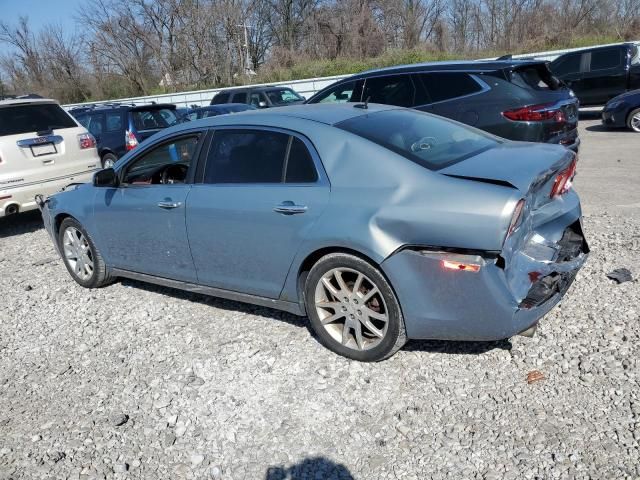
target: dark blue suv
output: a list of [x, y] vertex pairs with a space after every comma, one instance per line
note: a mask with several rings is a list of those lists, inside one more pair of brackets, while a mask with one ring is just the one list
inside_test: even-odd
[[89, 105], [75, 108], [68, 111], [95, 137], [103, 168], [109, 168], [123, 155], [130, 150], [134, 149], [139, 143], [160, 130], [178, 123], [178, 117], [175, 104], [160, 104], [140, 105], [111, 103], [113, 104]]

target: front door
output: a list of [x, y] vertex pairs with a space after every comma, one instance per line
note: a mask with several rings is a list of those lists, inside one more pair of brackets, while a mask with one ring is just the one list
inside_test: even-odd
[[101, 247], [106, 253], [108, 263], [117, 268], [184, 281], [196, 281], [196, 274], [187, 239], [185, 220], [185, 207], [191, 186], [189, 181], [191, 164], [202, 135], [194, 133], [180, 136], [144, 150], [125, 165], [120, 173], [120, 185], [116, 188], [98, 188], [95, 199], [94, 216], [103, 243]]
[[213, 137], [201, 183], [194, 185], [187, 202], [187, 229], [194, 261], [196, 265], [199, 283], [218, 288], [273, 298], [279, 297], [293, 259], [303, 238], [309, 233], [328, 202], [329, 185], [314, 148], [307, 140], [287, 132], [253, 128], [249, 129], [218, 129]]

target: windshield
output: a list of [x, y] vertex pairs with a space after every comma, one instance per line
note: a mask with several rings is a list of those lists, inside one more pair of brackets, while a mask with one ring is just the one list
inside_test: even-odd
[[411, 110], [389, 110], [360, 116], [338, 123], [337, 127], [367, 139], [399, 154], [431, 170], [437, 170], [458, 162], [488, 149], [500, 143], [497, 138], [475, 129], [432, 115]]
[[131, 112], [135, 128], [138, 130], [161, 129], [171, 126], [177, 123], [177, 117], [174, 109], [165, 108], [163, 109], [135, 110]]
[[276, 89], [264, 91], [273, 105], [281, 105], [305, 100], [294, 91], [290, 89], [286, 88]]
[[0, 136], [21, 134], [46, 131], [52, 129], [74, 128], [79, 127], [74, 121], [59, 105], [50, 103], [48, 104], [36, 103], [34, 104], [19, 104], [0, 108]]

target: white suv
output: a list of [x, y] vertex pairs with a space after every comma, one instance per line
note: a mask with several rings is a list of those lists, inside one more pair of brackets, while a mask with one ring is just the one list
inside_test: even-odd
[[70, 183], [90, 182], [94, 172], [100, 168], [100, 161], [93, 136], [71, 116], [54, 100], [18, 98], [0, 101], [0, 217], [37, 208], [34, 196], [39, 193], [45, 197], [58, 191]]

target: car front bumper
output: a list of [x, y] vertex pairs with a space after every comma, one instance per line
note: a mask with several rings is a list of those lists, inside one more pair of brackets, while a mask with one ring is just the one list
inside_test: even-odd
[[[559, 302], [571, 285], [577, 273], [588, 257], [588, 247], [582, 235], [578, 214], [573, 212], [556, 221], [563, 223], [575, 243], [568, 242], [565, 235], [554, 245], [548, 246], [562, 252], [562, 262], [536, 258], [535, 247], [520, 253], [507, 266], [499, 255], [462, 254], [440, 251], [427, 251], [416, 249], [403, 249], [391, 256], [382, 263], [383, 269], [394, 288], [402, 308], [408, 338], [423, 339], [486, 341], [505, 339], [522, 332], [533, 326]], [[481, 266], [478, 272], [444, 269], [443, 260], [452, 260]]]
[[620, 127], [618, 128], [626, 127], [626, 123], [625, 112], [616, 110], [603, 110], [601, 116], [601, 120], [603, 125], [610, 127]]

